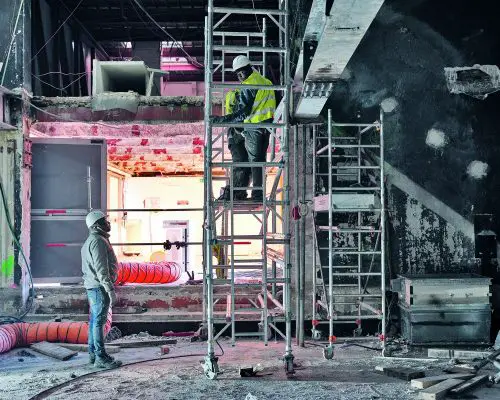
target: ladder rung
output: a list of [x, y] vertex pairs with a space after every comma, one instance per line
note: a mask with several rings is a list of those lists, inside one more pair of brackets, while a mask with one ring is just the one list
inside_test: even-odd
[[262, 15], [287, 15], [287, 11], [283, 10], [273, 9], [265, 9], [245, 8], [241, 8], [219, 7], [213, 7], [213, 12], [221, 14], [239, 14]]
[[355, 316], [337, 315], [333, 317], [334, 322], [336, 320], [351, 321], [355, 322], [358, 320], [364, 320], [381, 319], [383, 315], [371, 315]]
[[[212, 88], [231, 89], [235, 89], [239, 90], [244, 89], [252, 89], [273, 90], [287, 90], [287, 85], [257, 85], [245, 84], [229, 83], [225, 83], [213, 82], [210, 86]], [[250, 125], [258, 125], [256, 124], [247, 124]]]
[[376, 187], [332, 187], [332, 190], [335, 191], [369, 191], [371, 190], [375, 191], [379, 191], [382, 189], [378, 186], [374, 186]]
[[[262, 264], [261, 266], [253, 265], [234, 265], [234, 269], [237, 270], [243, 270], [262, 269]], [[232, 268], [232, 266], [230, 265], [214, 265], [213, 268], [216, 269], [224, 269], [228, 270]]]
[[343, 213], [362, 212], [372, 212], [381, 211], [381, 208], [374, 208], [376, 207], [370, 208], [335, 208], [335, 207], [331, 209], [333, 213]]
[[214, 51], [223, 51], [226, 53], [237, 53], [248, 52], [271, 53], [283, 53], [283, 54], [287, 52], [287, 48], [275, 47], [251, 46], [245, 46], [223, 45], [213, 45], [212, 47]]
[[[337, 226], [332, 226], [331, 230], [335, 232], [336, 233], [342, 234], [363, 233], [379, 233], [382, 231], [378, 229], [372, 229], [368, 228], [364, 229], [346, 229], [340, 228]], [[317, 226], [316, 229], [320, 231], [326, 231], [330, 230], [330, 226]]]
[[244, 259], [238, 260], [236, 259], [232, 261], [236, 264], [243, 263], [262, 263], [265, 261], [262, 259]]
[[[349, 297], [374, 298], [380, 298], [383, 296], [380, 294], [361, 294], [357, 293], [359, 294], [335, 294], [335, 297]], [[333, 285], [334, 287], [337, 286], [341, 286], [339, 285]], [[359, 286], [357, 285], [350, 285], [353, 286]]]
[[[252, 61], [252, 65], [255, 66], [263, 66], [263, 62], [261, 61]], [[216, 66], [221, 64], [222, 62], [221, 58], [216, 60], [213, 60], [213, 64], [216, 65]], [[232, 72], [232, 68], [226, 68], [225, 72]]]
[[257, 336], [262, 337], [264, 336], [264, 332], [236, 332], [235, 335], [235, 337], [252, 337]]
[[[261, 32], [246, 32], [226, 31], [213, 31], [212, 35], [217, 36], [226, 36], [245, 37], [247, 36], [252, 37], [257, 37], [261, 38], [265, 35]], [[254, 62], [251, 63], [254, 64]]]
[[366, 273], [360, 272], [362, 273], [351, 272], [353, 273], [332, 273], [332, 276], [344, 276], [348, 277], [365, 276], [380, 276], [383, 274], [379, 273]]
[[213, 167], [219, 168], [240, 167], [244, 167], [248, 168], [255, 167], [266, 167], [270, 168], [277, 167], [283, 167], [283, 163], [281, 162], [214, 162], [210, 164]]

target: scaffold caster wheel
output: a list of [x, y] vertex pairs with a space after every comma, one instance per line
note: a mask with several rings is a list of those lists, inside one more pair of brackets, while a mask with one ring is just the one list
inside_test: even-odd
[[204, 361], [203, 367], [204, 373], [207, 378], [211, 380], [215, 380], [216, 379], [220, 372], [218, 366], [218, 358], [213, 356], [206, 356]]
[[313, 328], [312, 331], [312, 339], [315, 340], [320, 340], [322, 335], [322, 332], [319, 330]]
[[287, 354], [289, 355], [285, 355], [283, 359], [285, 368], [285, 371], [287, 375], [291, 375], [295, 374], [294, 365], [293, 360], [294, 362], [294, 356], [291, 354]]
[[385, 357], [391, 357], [392, 355], [392, 349], [388, 347], [386, 347], [382, 349], [382, 356]]
[[333, 345], [329, 345], [323, 349], [323, 355], [325, 359], [329, 360], [333, 359], [334, 355], [334, 347]]

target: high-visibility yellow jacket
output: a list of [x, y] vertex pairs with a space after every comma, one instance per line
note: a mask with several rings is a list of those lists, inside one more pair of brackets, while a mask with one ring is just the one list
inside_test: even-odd
[[[246, 89], [242, 88], [234, 91], [228, 92], [225, 99], [225, 107], [226, 115], [220, 118], [220, 122], [231, 122], [257, 123], [269, 120], [274, 118], [274, 113], [276, 109], [276, 99], [274, 90], [258, 89], [250, 88]], [[246, 80], [241, 83], [244, 85], [272, 85], [272, 82], [264, 77], [256, 71], [254, 71]]]
[[237, 101], [237, 91], [235, 90], [231, 90], [226, 94], [225, 101], [225, 115], [232, 114]]
[[[255, 96], [250, 114], [244, 121], [246, 123], [259, 123], [273, 118], [276, 107], [276, 100], [274, 90], [270, 90], [258, 89]], [[261, 75], [257, 71], [253, 71], [253, 73], [244, 81], [241, 83], [248, 85], [272, 85], [272, 82]]]

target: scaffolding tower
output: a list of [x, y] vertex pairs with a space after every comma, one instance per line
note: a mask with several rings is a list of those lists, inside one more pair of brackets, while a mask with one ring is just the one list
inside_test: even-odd
[[[293, 357], [291, 343], [290, 281], [289, 186], [289, 152], [288, 148], [290, 91], [289, 8], [288, 0], [277, 0], [276, 8], [264, 9], [216, 7], [215, 0], [209, 0], [205, 31], [205, 165], [204, 172], [205, 194], [204, 257], [204, 310], [208, 339], [208, 349], [204, 364], [204, 373], [210, 379], [216, 379], [220, 372], [214, 344], [223, 333], [230, 331], [232, 346], [240, 337], [260, 337], [266, 346], [272, 333], [281, 336], [285, 342], [284, 366], [287, 373], [293, 373]], [[282, 100], [276, 111], [273, 122], [253, 124], [245, 123], [215, 123], [210, 120], [212, 113], [212, 99], [219, 95], [223, 101], [227, 89], [270, 89], [282, 92]], [[230, 127], [240, 128], [267, 129], [270, 133], [270, 151], [265, 162], [234, 162], [226, 158], [225, 130]], [[241, 54], [247, 55], [264, 77], [266, 73], [266, 56], [269, 52], [278, 54], [280, 61], [280, 83], [272, 86], [235, 84], [235, 75], [227, 73], [226, 60]], [[234, 168], [242, 167], [262, 167], [263, 183], [261, 189], [264, 195], [262, 201], [239, 201], [233, 196], [236, 190], [251, 190], [251, 187], [235, 187], [233, 183]], [[224, 28], [224, 23], [242, 15], [255, 16], [255, 30], [248, 32], [230, 31]], [[269, 44], [266, 36], [268, 23], [274, 24], [279, 33], [279, 45], [272, 48]], [[261, 229], [251, 234], [245, 231], [245, 225], [240, 221], [241, 216], [255, 218]], [[259, 258], [242, 257], [237, 250], [250, 245], [259, 246], [260, 252]], [[229, 187], [229, 200], [217, 200], [218, 195], [216, 186], [222, 183]], [[241, 330], [241, 322], [260, 320], [258, 330], [251, 332]], [[252, 282], [240, 283], [235, 279], [242, 270], [254, 272]], [[217, 257], [216, 266], [213, 260], [214, 250]], [[279, 152], [274, 151], [279, 143]], [[277, 294], [282, 293], [282, 300]]]
[[315, 270], [313, 276], [314, 295], [313, 306], [313, 337], [318, 338], [321, 334], [318, 324], [328, 324], [328, 345], [324, 350], [324, 358], [331, 359], [334, 354], [334, 344], [339, 334], [339, 323], [352, 328], [353, 337], [373, 339], [373, 335], [367, 337], [363, 327], [371, 321], [376, 321], [376, 329], [384, 349], [386, 324], [385, 289], [385, 205], [384, 178], [383, 113], [380, 113], [380, 120], [370, 124], [334, 123], [329, 109], [327, 134], [319, 134], [317, 125], [313, 127], [313, 174], [315, 226], [313, 262]]

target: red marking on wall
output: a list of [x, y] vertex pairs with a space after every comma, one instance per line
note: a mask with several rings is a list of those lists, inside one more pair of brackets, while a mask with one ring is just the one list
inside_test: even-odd
[[202, 304], [201, 298], [183, 297], [173, 297], [171, 303], [171, 307], [175, 309], [180, 309], [187, 308], [191, 305], [197, 305]]
[[148, 144], [149, 140], [147, 139], [142, 139], [140, 143], [141, 146], [144, 146]]
[[117, 152], [117, 147], [109, 147], [108, 150], [108, 154], [116, 154]]
[[112, 146], [116, 146], [121, 140], [122, 139], [108, 139], [107, 142], [108, 145]]
[[153, 153], [156, 155], [163, 154], [167, 154], [166, 149], [153, 149]]
[[168, 161], [173, 161], [173, 157], [171, 156], [167, 156], [166, 159]]
[[110, 161], [127, 161], [131, 159], [131, 155], [110, 155], [109, 157]]
[[139, 136], [140, 134], [140, 129], [139, 125], [132, 125], [132, 127], [131, 132], [133, 136]]
[[204, 145], [204, 141], [199, 137], [195, 137], [192, 142], [193, 146], [202, 146]]
[[201, 154], [202, 152], [202, 147], [197, 147], [193, 148], [193, 154]]
[[145, 157], [144, 156], [140, 156], [140, 160], [143, 161], [145, 160]]
[[125, 151], [126, 154], [131, 154], [132, 152], [132, 147], [127, 147]]
[[96, 136], [98, 135], [98, 127], [96, 125], [92, 125], [91, 128], [91, 135]]
[[55, 127], [53, 126], [52, 125], [49, 129], [50, 134], [51, 133], [55, 133], [56, 131]]
[[187, 200], [178, 200], [177, 203], [177, 205], [189, 205], [189, 201]]

